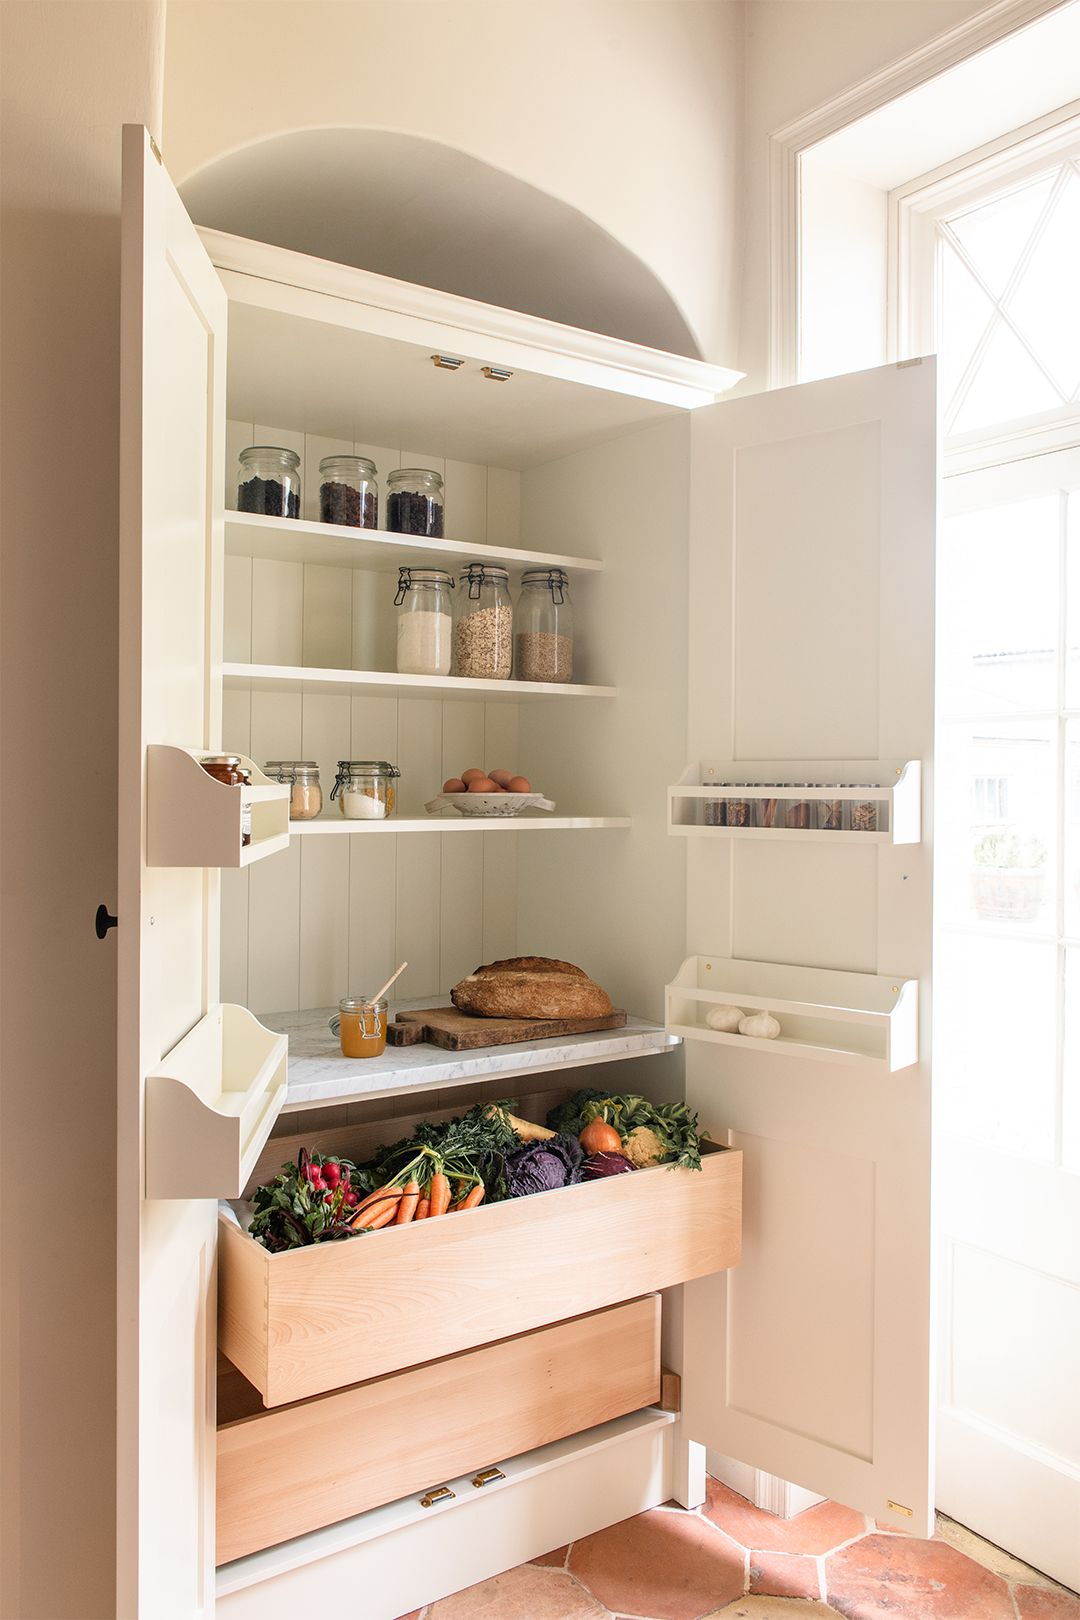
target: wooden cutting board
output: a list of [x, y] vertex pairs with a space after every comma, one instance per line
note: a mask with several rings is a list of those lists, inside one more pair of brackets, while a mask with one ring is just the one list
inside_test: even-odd
[[395, 1023], [388, 1025], [387, 1038], [390, 1045], [403, 1046], [426, 1042], [451, 1051], [459, 1051], [591, 1031], [621, 1028], [626, 1024], [626, 1012], [616, 1009], [606, 1016], [594, 1018], [541, 1019], [518, 1019], [483, 1017], [466, 1014], [452, 1005], [430, 1009], [399, 1012]]

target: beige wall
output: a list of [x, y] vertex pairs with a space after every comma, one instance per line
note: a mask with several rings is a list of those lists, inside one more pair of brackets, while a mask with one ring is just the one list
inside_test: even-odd
[[93, 932], [96, 906], [116, 899], [116, 747], [120, 125], [126, 120], [158, 125], [165, 0], [9, 0], [3, 6], [3, 767], [3, 928], [2, 1471], [0, 1612], [9, 1620], [73, 1620], [114, 1614], [115, 1298], [115, 933], [100, 943]]
[[736, 225], [741, 6], [729, 0], [261, 0], [169, 0], [164, 136], [165, 163], [177, 184], [221, 154], [288, 130], [339, 125], [395, 130], [442, 141], [509, 172], [583, 211], [641, 258], [664, 282], [710, 360], [730, 365], [736, 344], [739, 249]]

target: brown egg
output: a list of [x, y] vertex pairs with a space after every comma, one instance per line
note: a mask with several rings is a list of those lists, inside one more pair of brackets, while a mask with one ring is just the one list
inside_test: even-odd
[[471, 768], [462, 772], [460, 780], [468, 787], [474, 779], [483, 779], [488, 780], [484, 771], [478, 768]]
[[492, 793], [499, 790], [496, 784], [486, 777], [480, 776], [469, 782], [468, 789], [469, 793]]
[[488, 773], [490, 779], [503, 789], [507, 789], [512, 779], [512, 773], [506, 770], [499, 769]]
[[508, 791], [515, 793], [532, 793], [531, 785], [528, 780], [522, 776], [516, 776], [511, 779], [508, 784]]
[[444, 794], [459, 793], [466, 791], [466, 784], [460, 779], [454, 778], [445, 782], [442, 790]]

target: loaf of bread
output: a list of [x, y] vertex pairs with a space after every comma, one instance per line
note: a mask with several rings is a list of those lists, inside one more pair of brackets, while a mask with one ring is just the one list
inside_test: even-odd
[[517, 1018], [593, 1018], [606, 1016], [612, 1012], [612, 1004], [605, 991], [576, 966], [553, 959], [521, 957], [484, 965], [454, 986], [451, 992], [452, 1001], [460, 1010], [477, 1016]]

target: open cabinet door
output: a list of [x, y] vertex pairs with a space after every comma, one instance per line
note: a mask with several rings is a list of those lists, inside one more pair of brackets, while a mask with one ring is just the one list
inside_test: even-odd
[[923, 762], [922, 841], [905, 843], [820, 832], [801, 838], [798, 814], [783, 838], [702, 832], [688, 839], [688, 952], [746, 963], [782, 964], [919, 981], [918, 1060], [903, 1066], [780, 1050], [771, 1042], [687, 1040], [687, 1096], [712, 1134], [745, 1152], [743, 1264], [684, 1288], [684, 1434], [688, 1440], [920, 1535], [932, 1532], [930, 1189], [931, 762], [933, 745], [936, 432], [935, 362], [930, 358], [719, 404], [693, 414], [690, 598], [690, 757], [709, 762], [717, 780], [789, 783], [772, 790], [781, 804], [801, 799], [798, 783], [889, 784], [900, 760]]
[[223, 542], [223, 446], [226, 296], [145, 129], [125, 125], [123, 154], [121, 547], [120, 554], [120, 720], [118, 1224], [118, 1615], [189, 1620], [213, 1609], [214, 1502], [215, 1203], [210, 1200], [145, 1198], [145, 1076], [217, 1000], [218, 976], [218, 873], [209, 869], [147, 866], [146, 763], [148, 744], [167, 743], [195, 749], [219, 747], [220, 613]]

